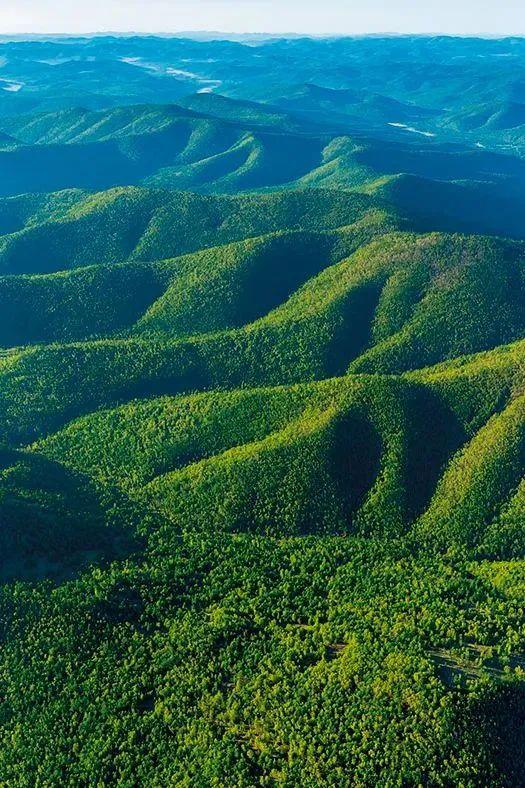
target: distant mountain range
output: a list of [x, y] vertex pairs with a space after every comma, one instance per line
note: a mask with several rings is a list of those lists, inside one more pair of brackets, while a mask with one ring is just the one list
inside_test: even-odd
[[525, 784], [525, 629], [525, 41], [419, 37], [214, 39], [214, 33], [191, 38], [123, 36], [37, 38], [0, 43], [0, 786], [306, 786], [492, 786], [517, 788]]

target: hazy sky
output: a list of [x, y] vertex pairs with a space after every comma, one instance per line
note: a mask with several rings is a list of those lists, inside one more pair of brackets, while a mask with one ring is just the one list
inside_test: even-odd
[[293, 31], [311, 33], [421, 32], [525, 34], [525, 0], [0, 0], [0, 33], [27, 32], [81, 32], [110, 30], [151, 32], [155, 31], [214, 30], [237, 32], [272, 32]]

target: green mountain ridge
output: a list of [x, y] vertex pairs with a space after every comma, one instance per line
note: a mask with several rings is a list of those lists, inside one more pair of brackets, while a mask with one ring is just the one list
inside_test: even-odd
[[525, 578], [525, 180], [521, 112], [525, 102], [525, 50], [521, 39], [490, 40], [414, 37], [215, 41], [133, 36], [0, 42], [0, 318], [0, 786], [299, 786], [444, 786], [518, 788], [525, 783], [525, 637], [523, 625]]
[[[268, 385], [342, 375], [348, 367], [352, 374], [367, 372], [382, 379], [465, 354], [509, 344], [523, 335], [522, 293], [515, 288], [521, 272], [522, 251], [520, 245], [458, 236], [386, 234], [345, 258], [341, 244], [353, 239], [346, 228], [342, 234], [298, 235], [311, 251], [312, 240], [328, 242], [326, 268], [311, 278], [282, 303], [259, 318], [256, 311], [242, 316], [228, 309], [219, 280], [226, 275], [233, 303], [250, 303], [256, 292], [261, 306], [253, 305], [253, 310], [263, 309], [268, 259], [277, 266], [293, 262], [290, 244], [299, 254], [297, 262], [308, 278], [297, 234], [277, 235], [169, 262], [173, 278], [164, 294], [145, 310], [131, 331], [133, 338], [36, 347], [5, 356], [0, 368], [5, 393], [1, 401], [5, 440], [32, 434], [36, 424], [45, 432], [84, 412], [131, 398], [218, 386]], [[461, 366], [450, 372], [442, 393], [439, 374], [417, 373], [418, 379], [439, 394], [445, 408], [453, 408], [454, 384], [464, 374]], [[480, 420], [483, 424], [510, 393], [486, 391], [483, 377], [480, 382]], [[491, 322], [472, 330], [482, 304], [483, 293], [489, 293]], [[468, 422], [461, 406], [454, 411], [467, 423], [477, 423], [472, 410], [477, 382], [469, 378]], [[264, 280], [245, 279], [256, 275], [252, 260], [263, 267]], [[334, 248], [343, 261], [333, 263], [330, 258]], [[240, 278], [238, 291], [232, 288], [237, 271]], [[444, 332], [437, 342], [434, 336], [437, 326]], [[99, 310], [89, 307], [88, 313], [98, 315]], [[490, 369], [490, 355], [482, 369]], [[320, 262], [318, 246], [313, 261]], [[500, 309], [495, 287], [500, 288]], [[221, 253], [226, 266], [221, 273]], [[206, 273], [212, 263], [213, 277]]]

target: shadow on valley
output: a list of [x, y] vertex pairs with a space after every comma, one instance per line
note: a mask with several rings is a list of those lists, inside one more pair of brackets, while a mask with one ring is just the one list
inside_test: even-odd
[[0, 582], [10, 582], [14, 580], [67, 579], [91, 565], [123, 557], [140, 548], [140, 541], [135, 534], [138, 512], [121, 496], [113, 495], [107, 490], [101, 490], [87, 477], [68, 470], [58, 463], [37, 455], [4, 449], [0, 451]]

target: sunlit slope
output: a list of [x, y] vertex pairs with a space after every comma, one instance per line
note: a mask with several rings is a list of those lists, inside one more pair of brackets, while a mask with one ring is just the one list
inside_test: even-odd
[[[512, 342], [523, 334], [522, 250], [519, 245], [493, 240], [458, 236], [386, 234], [330, 266], [331, 254], [341, 255], [341, 243], [354, 242], [351, 230], [315, 236], [300, 234], [296, 240], [305, 244], [304, 253], [287, 254], [287, 246], [295, 236], [284, 235], [249, 244], [248, 250], [233, 246], [217, 255], [194, 256], [157, 269], [174, 277], [166, 289], [149, 307], [141, 302], [146, 286], [131, 304], [124, 297], [117, 302], [135, 323], [122, 336], [94, 341], [45, 345], [9, 352], [1, 362], [0, 402], [4, 435], [35, 435], [87, 410], [139, 396], [174, 393], [217, 386], [274, 385], [330, 377], [346, 373], [398, 374]], [[299, 273], [324, 264], [328, 267], [300, 284]], [[265, 265], [278, 279], [279, 285], [265, 290]], [[124, 316], [112, 312], [113, 328], [123, 324]], [[280, 271], [279, 248], [288, 266], [285, 277]], [[92, 322], [94, 334], [100, 327], [100, 310]], [[88, 309], [81, 330], [88, 332]], [[265, 251], [273, 249], [270, 263]], [[136, 277], [143, 269], [132, 268]], [[319, 244], [312, 255], [312, 242]], [[289, 288], [299, 286], [289, 297]]]
[[516, 37], [504, 40], [412, 37], [202, 41], [169, 37], [99, 36], [0, 42], [0, 195], [0, 221], [0, 785], [13, 786], [328, 786], [446, 786], [520, 788], [525, 784], [525, 629], [525, 383], [524, 128], [524, 43]]
[[525, 536], [523, 529], [524, 502], [522, 484], [525, 455], [525, 399], [522, 393], [514, 399], [499, 413], [495, 414], [451, 463], [437, 489], [428, 511], [418, 524], [417, 533], [444, 546], [459, 542], [471, 545], [481, 545], [489, 553], [502, 551], [512, 554], [523, 555], [525, 548]]
[[[242, 444], [258, 442], [284, 429], [288, 423], [325, 411], [337, 412], [339, 401], [356, 402], [366, 409], [365, 399], [368, 394], [389, 397], [423, 397], [426, 390], [434, 408], [441, 402], [448, 422], [456, 424], [465, 441], [473, 437], [484, 425], [518, 399], [525, 379], [525, 346], [523, 341], [413, 373], [403, 378], [388, 376], [347, 376], [306, 384], [190, 394], [173, 397], [138, 399], [111, 409], [103, 409], [82, 417], [54, 435], [39, 442], [33, 447], [107, 483], [114, 483], [129, 491], [139, 489], [159, 475], [221, 453]], [[104, 452], [99, 451], [98, 441], [104, 444]]]
[[[0, 128], [12, 136], [0, 148], [0, 196], [78, 188], [92, 191], [132, 185], [220, 194], [308, 187], [379, 190], [384, 198], [419, 221], [423, 229], [458, 230], [464, 232], [490, 232], [523, 237], [521, 221], [524, 203], [525, 167], [519, 156], [496, 153], [479, 143], [449, 142], [432, 132], [423, 137], [411, 126], [402, 133], [394, 128], [402, 121], [409, 123], [431, 119], [436, 110], [378, 95], [306, 85], [306, 92], [321, 97], [321, 112], [302, 111], [290, 114], [275, 106], [202, 92], [187, 97], [181, 105], [134, 104], [94, 111], [76, 107], [32, 115], [16, 115], [0, 119]], [[348, 100], [356, 111], [379, 127], [371, 133], [366, 120], [345, 123], [330, 107], [332, 100], [337, 104]], [[321, 96], [329, 95], [327, 106]]]
[[153, 261], [281, 230], [327, 230], [345, 226], [365, 217], [368, 212], [389, 211], [395, 223], [396, 214], [381, 201], [367, 195], [328, 191], [303, 191], [229, 197], [214, 196], [206, 197], [189, 193], [177, 193], [130, 187], [90, 195], [75, 191], [52, 195], [45, 201], [39, 197], [22, 197], [0, 201], [0, 208], [18, 224], [17, 231], [0, 238], [0, 269], [4, 274], [47, 273], [88, 265], [121, 262], [125, 260]]
[[5, 198], [0, 198], [0, 229], [2, 235], [9, 235], [20, 231], [27, 227], [54, 219], [60, 219], [86, 195], [82, 191], [72, 189], [52, 193], [32, 194], [26, 194], [15, 197]]
[[[415, 541], [443, 549], [463, 545], [493, 556], [523, 556], [525, 548], [521, 518], [523, 510], [522, 478], [525, 425], [522, 395], [516, 394], [522, 379], [523, 352], [516, 348], [515, 365], [507, 370], [512, 382], [490, 409], [483, 400], [485, 380], [473, 376], [469, 382], [473, 402], [480, 402], [475, 423], [463, 413], [451, 390], [444, 392], [434, 384], [384, 376], [350, 376], [311, 384], [138, 400], [84, 416], [32, 446], [30, 450], [94, 479], [97, 484], [115, 486], [163, 520], [162, 540], [176, 538], [180, 532], [246, 532], [270, 535], [351, 534], [392, 537], [411, 533]], [[424, 374], [439, 377], [439, 369]], [[480, 361], [474, 358], [465, 368]]]
[[[521, 246], [484, 238], [463, 238], [456, 236], [432, 236], [414, 241], [414, 247], [408, 246], [409, 266], [398, 265], [398, 270], [383, 292], [372, 328], [372, 347], [351, 365], [351, 371], [358, 372], [396, 373], [436, 363], [442, 360], [494, 347], [522, 338], [524, 329], [524, 303], [523, 250]], [[422, 254], [414, 253], [420, 243], [425, 250]]]
[[313, 232], [302, 230], [277, 232], [167, 260], [149, 263], [134, 262], [82, 267], [62, 272], [32, 275], [5, 275], [0, 278], [0, 346], [9, 347], [42, 342], [75, 340], [114, 335], [131, 329], [134, 334], [176, 337], [241, 326], [261, 317], [284, 301], [310, 277], [356, 250], [359, 246], [392, 229], [396, 222], [380, 211], [367, 213], [355, 223], [337, 230]]
[[[520, 244], [490, 238], [389, 232], [382, 218], [367, 213], [352, 224], [333, 230], [278, 232], [158, 262], [102, 265], [46, 275], [5, 276], [0, 284], [23, 304], [33, 304], [37, 335], [11, 344], [37, 340], [43, 344], [6, 350], [0, 360], [2, 440], [23, 445], [40, 438], [30, 450], [109, 489], [117, 487], [158, 521], [165, 539], [194, 531], [208, 533], [409, 535], [423, 544], [465, 545], [496, 556], [522, 556], [523, 382], [523, 252]], [[47, 340], [78, 331], [81, 337], [108, 332], [114, 336], [98, 340], [45, 344]], [[55, 304], [60, 291], [65, 312], [60, 318], [45, 310], [48, 300]], [[230, 392], [176, 395], [221, 387]], [[15, 322], [15, 309], [4, 330]]]
[[119, 107], [110, 110], [94, 112], [79, 107], [60, 111], [27, 115], [23, 114], [3, 119], [2, 126], [10, 129], [11, 134], [17, 139], [27, 145], [54, 145], [105, 141], [115, 138], [138, 137], [145, 134], [158, 132], [177, 125], [178, 122], [198, 120], [200, 116], [176, 106], [135, 105]]
[[222, 192], [254, 189], [275, 186], [294, 181], [319, 164], [326, 139], [295, 130], [285, 116], [269, 116], [265, 123], [264, 110], [241, 103], [237, 113], [234, 108], [225, 119], [173, 105], [136, 105], [95, 112], [77, 108], [31, 116], [20, 115], [3, 120], [2, 128], [9, 129], [19, 143], [0, 149], [1, 195], [58, 190], [68, 188], [106, 189], [114, 186], [149, 183], [174, 189], [189, 188], [205, 191]]
[[462, 439], [461, 427], [443, 410], [438, 399], [423, 388], [398, 381], [348, 378], [292, 388], [263, 389], [136, 402], [75, 421], [63, 431], [33, 448], [107, 483], [110, 479], [133, 497], [146, 502], [172, 520], [175, 529], [209, 531], [252, 531], [274, 535], [312, 533], [402, 533], [412, 518], [423, 509], [443, 464]]
[[495, 412], [501, 410], [510, 399], [519, 395], [525, 383], [525, 340], [520, 340], [514, 343], [497, 347], [493, 350], [459, 358], [407, 374], [406, 377], [423, 383], [431, 388], [444, 399], [470, 431], [475, 430]]

